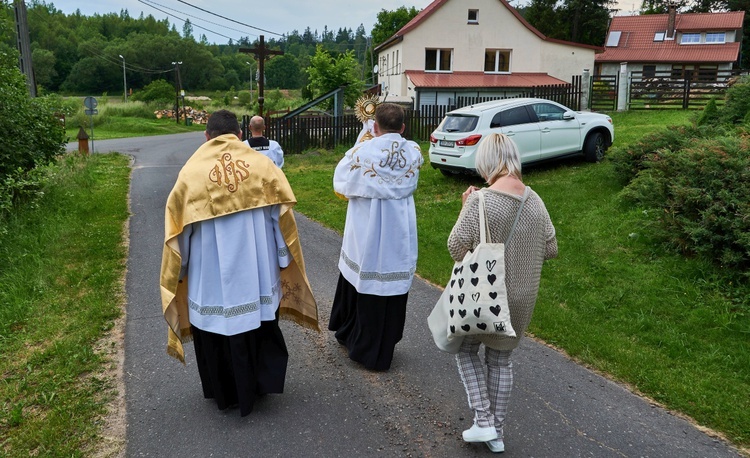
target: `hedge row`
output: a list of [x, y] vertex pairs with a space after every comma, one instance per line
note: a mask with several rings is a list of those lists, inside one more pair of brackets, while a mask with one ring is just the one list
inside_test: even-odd
[[703, 256], [726, 268], [733, 270], [746, 279], [750, 278], [750, 80], [746, 78], [727, 91], [725, 106], [721, 109], [709, 108], [696, 124], [691, 126], [671, 126], [644, 138], [628, 148], [614, 151], [611, 158], [619, 176], [626, 184], [621, 196], [646, 210], [656, 220], [657, 236], [681, 252]]

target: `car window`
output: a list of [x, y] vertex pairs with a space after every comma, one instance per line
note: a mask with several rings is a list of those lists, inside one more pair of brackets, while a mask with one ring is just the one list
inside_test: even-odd
[[563, 115], [566, 111], [566, 110], [556, 105], [551, 104], [547, 103], [536, 103], [531, 105], [538, 118], [539, 122], [558, 120], [563, 120]]
[[525, 106], [514, 108], [501, 111], [494, 116], [490, 125], [491, 128], [523, 124], [534, 122], [528, 112]]
[[469, 132], [474, 130], [478, 121], [478, 116], [452, 115], [448, 114], [443, 121], [439, 130], [445, 132]]

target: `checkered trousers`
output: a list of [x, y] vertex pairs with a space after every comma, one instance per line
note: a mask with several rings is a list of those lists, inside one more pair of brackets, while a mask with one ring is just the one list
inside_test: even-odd
[[512, 350], [496, 350], [485, 346], [485, 358], [486, 372], [478, 353], [481, 342], [473, 336], [466, 336], [456, 356], [458, 368], [468, 399], [469, 406], [474, 412], [474, 422], [480, 427], [488, 427], [493, 426], [497, 429], [499, 439], [503, 439], [503, 427], [513, 382], [511, 354]]

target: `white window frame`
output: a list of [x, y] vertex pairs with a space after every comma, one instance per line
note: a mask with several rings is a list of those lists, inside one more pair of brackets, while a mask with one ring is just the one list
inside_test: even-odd
[[[425, 72], [430, 73], [452, 73], [453, 57], [453, 49], [447, 48], [425, 48]], [[430, 69], [427, 68], [427, 58], [426, 53], [429, 51], [436, 51], [436, 58], [435, 62], [436, 68]], [[450, 53], [450, 58], [449, 69], [440, 69], [440, 64], [442, 60], [442, 54], [446, 52]]]
[[[495, 51], [495, 68], [493, 71], [489, 71], [485, 70], [486, 74], [511, 74], [511, 66], [512, 50], [508, 49], [494, 49], [490, 48], [485, 50], [485, 54], [484, 55], [486, 60], [487, 53]], [[508, 70], [498, 70], [499, 56], [502, 52], [502, 54], [507, 54], [507, 64]]]
[[726, 32], [706, 32], [705, 43], [710, 44], [722, 44], [726, 43]]
[[681, 37], [680, 45], [681, 44], [700, 44], [701, 42], [701, 34], [699, 33], [683, 33]]
[[[479, 24], [478, 15], [479, 10], [477, 9], [470, 9], [468, 10], [467, 23], [470, 24]], [[471, 18], [472, 14], [473, 12], [474, 14], [474, 19]]]

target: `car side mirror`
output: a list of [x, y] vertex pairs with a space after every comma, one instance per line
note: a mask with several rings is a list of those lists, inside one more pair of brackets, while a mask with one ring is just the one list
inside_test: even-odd
[[563, 115], [562, 119], [564, 120], [568, 120], [575, 119], [575, 112], [573, 111], [567, 111], [563, 113]]

